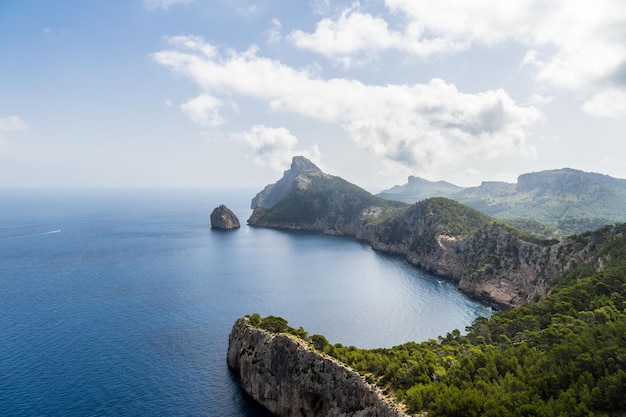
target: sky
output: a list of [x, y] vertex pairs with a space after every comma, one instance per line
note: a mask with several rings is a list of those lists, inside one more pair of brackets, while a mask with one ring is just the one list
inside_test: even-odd
[[409, 175], [475, 187], [483, 181], [515, 182], [519, 174], [567, 167], [626, 179], [626, 3], [622, 0], [471, 0], [301, 0], [1, 0], [0, 5], [0, 187], [261, 187], [279, 179], [295, 154], [308, 157], [322, 169], [374, 192], [406, 182]]

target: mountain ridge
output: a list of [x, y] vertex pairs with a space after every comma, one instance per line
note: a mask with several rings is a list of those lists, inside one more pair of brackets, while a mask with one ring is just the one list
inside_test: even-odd
[[410, 203], [426, 198], [438, 196], [448, 197], [492, 216], [505, 220], [518, 219], [534, 220], [561, 230], [566, 234], [577, 233], [595, 229], [610, 224], [626, 222], [626, 211], [622, 209], [626, 204], [626, 180], [616, 178], [603, 174], [586, 172], [570, 168], [565, 168], [521, 174], [516, 183], [485, 181], [478, 187], [458, 187], [447, 182], [445, 187], [437, 186], [441, 182], [433, 182], [420, 178], [410, 176], [406, 184], [395, 186], [378, 194], [379, 197]]
[[574, 236], [561, 241], [537, 239], [487, 215], [451, 199], [440, 197], [423, 200], [410, 206], [376, 197], [361, 188], [342, 179], [316, 170], [299, 170], [297, 165], [294, 172], [287, 171], [282, 179], [289, 178], [292, 188], [270, 207], [256, 206], [248, 221], [248, 225], [293, 230], [308, 230], [352, 237], [368, 243], [375, 250], [399, 256], [416, 266], [457, 282], [460, 289], [477, 298], [506, 307], [518, 306], [545, 298], [554, 286], [554, 277], [592, 260], [594, 243], [587, 241], [583, 244]]

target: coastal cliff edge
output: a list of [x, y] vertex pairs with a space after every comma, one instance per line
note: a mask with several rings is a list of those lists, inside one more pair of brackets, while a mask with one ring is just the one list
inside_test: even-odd
[[297, 337], [284, 333], [274, 333], [252, 326], [247, 318], [241, 318], [236, 321], [230, 334], [227, 358], [228, 366], [239, 378], [242, 388], [256, 401], [278, 416], [285, 417], [409, 417], [382, 395], [376, 387], [367, 383], [362, 376], [331, 358], [314, 350], [312, 346]]

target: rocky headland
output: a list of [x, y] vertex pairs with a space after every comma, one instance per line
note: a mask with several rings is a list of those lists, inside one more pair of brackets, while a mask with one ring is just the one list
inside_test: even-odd
[[213, 228], [227, 230], [233, 229], [240, 228], [240, 223], [237, 217], [228, 207], [224, 205], [220, 205], [214, 209], [210, 216], [211, 226]]
[[248, 318], [241, 318], [236, 321], [230, 334], [227, 361], [230, 368], [239, 378], [242, 388], [255, 400], [277, 415], [283, 417], [406, 417], [406, 415], [384, 397], [376, 387], [367, 383], [360, 375], [337, 361], [315, 350], [310, 344], [295, 336], [285, 333], [273, 333], [251, 325]]
[[570, 237], [560, 241], [533, 238], [487, 215], [447, 198], [430, 198], [411, 205], [384, 200], [338, 177], [323, 173], [319, 168], [303, 157], [295, 157], [292, 166], [277, 183], [268, 186], [252, 200], [254, 210], [248, 222], [252, 226], [318, 231], [330, 234], [349, 236], [367, 242], [376, 250], [402, 257], [414, 265], [457, 282], [461, 290], [477, 298], [502, 306], [513, 307], [545, 298], [554, 286], [556, 277], [581, 265], [591, 263], [598, 269], [603, 265], [602, 255], [593, 250], [603, 241], [612, 237], [611, 233], [590, 233]]

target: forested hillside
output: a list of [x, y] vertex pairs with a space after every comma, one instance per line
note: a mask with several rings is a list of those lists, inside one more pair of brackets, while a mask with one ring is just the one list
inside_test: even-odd
[[323, 343], [322, 350], [352, 367], [392, 394], [412, 413], [427, 412], [431, 416], [576, 416], [623, 415], [626, 406], [626, 226], [608, 228], [581, 236], [580, 241], [598, 238], [598, 234], [612, 233], [614, 237], [598, 248], [598, 259], [611, 259], [596, 273], [597, 264], [589, 263], [561, 277], [559, 287], [544, 301], [501, 312], [488, 319], [478, 319], [468, 328], [466, 336], [455, 330], [440, 339], [419, 343], [409, 343], [389, 349], [366, 350]]
[[[515, 227], [531, 231], [538, 236], [550, 237], [593, 230], [608, 224], [626, 222], [626, 180], [596, 173], [592, 173], [566, 168], [519, 175], [517, 183], [493, 182], [484, 182], [478, 187], [464, 188], [441, 182], [431, 182], [420, 178], [410, 177], [407, 184], [396, 186], [377, 195], [392, 200], [412, 203], [427, 198], [438, 196], [448, 197], [482, 212], [507, 221]], [[546, 230], [546, 225], [552, 227]]]

